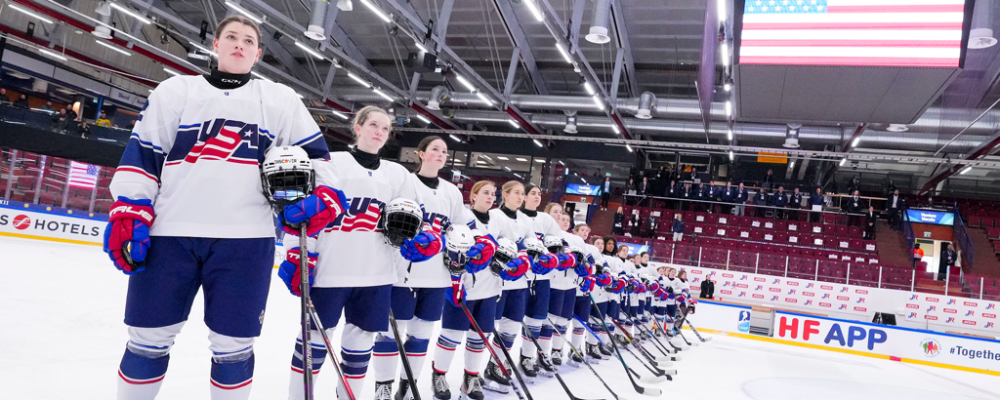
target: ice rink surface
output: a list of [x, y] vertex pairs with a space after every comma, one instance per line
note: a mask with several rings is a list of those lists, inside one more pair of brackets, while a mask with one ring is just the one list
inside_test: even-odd
[[[114, 399], [118, 365], [127, 339], [123, 316], [127, 277], [117, 271], [98, 247], [6, 238], [0, 238], [0, 262], [3, 274], [0, 280], [0, 399]], [[681, 352], [682, 360], [673, 365], [679, 372], [674, 381], [655, 384], [664, 391], [661, 399], [739, 399], [772, 400], [812, 399], [947, 400], [1000, 399], [1000, 377], [949, 370], [732, 337], [716, 336], [714, 340]], [[275, 276], [272, 285], [263, 333], [256, 343], [256, 370], [251, 398], [272, 400], [286, 398], [293, 343], [298, 331], [299, 303]], [[158, 399], [208, 399], [210, 356], [200, 294], [187, 323], [171, 352], [170, 366]], [[587, 399], [613, 399], [588, 369], [562, 366], [561, 372], [577, 396]], [[619, 362], [614, 359], [601, 362], [596, 369], [620, 396], [633, 400], [647, 397], [634, 392]], [[568, 399], [555, 379], [541, 378], [529, 388], [536, 400]], [[334, 399], [336, 376], [328, 361], [318, 382], [316, 399]], [[458, 397], [463, 357], [458, 353], [448, 376], [454, 398]], [[424, 400], [430, 400], [430, 360], [436, 347], [432, 345], [419, 384]], [[360, 399], [372, 399], [372, 371]], [[625, 360], [641, 374], [647, 372], [627, 353]], [[487, 399], [516, 399], [513, 393], [503, 396], [487, 391]], [[696, 340], [693, 334], [687, 333], [688, 340]], [[339, 331], [333, 340], [339, 342]]]

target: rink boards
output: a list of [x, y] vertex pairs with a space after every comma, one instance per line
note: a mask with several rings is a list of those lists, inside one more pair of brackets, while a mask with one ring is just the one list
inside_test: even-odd
[[0, 236], [4, 236], [69, 243], [91, 245], [102, 245], [104, 232], [107, 222], [107, 215], [64, 209], [55, 207], [4, 200], [0, 199]]
[[722, 334], [744, 338], [858, 355], [908, 363], [1000, 376], [1000, 341], [982, 338], [846, 320], [778, 310], [773, 310], [773, 326], [771, 330], [771, 337], [749, 334], [752, 307], [702, 300], [698, 302], [696, 314], [689, 316], [690, 321], [702, 332]]

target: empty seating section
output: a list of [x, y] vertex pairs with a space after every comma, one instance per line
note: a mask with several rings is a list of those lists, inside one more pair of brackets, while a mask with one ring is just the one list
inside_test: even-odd
[[96, 189], [67, 186], [71, 168], [71, 160], [11, 149], [3, 149], [0, 158], [0, 198], [13, 201], [99, 213], [107, 213], [112, 202], [109, 185], [116, 169], [107, 167], [98, 167]]

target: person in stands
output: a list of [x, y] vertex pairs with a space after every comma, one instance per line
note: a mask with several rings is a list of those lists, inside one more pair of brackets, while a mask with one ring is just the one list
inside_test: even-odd
[[887, 200], [887, 210], [890, 228], [894, 230], [900, 230], [901, 215], [901, 211], [903, 208], [903, 202], [898, 189], [894, 189], [892, 193]]
[[107, 117], [106, 112], [102, 111], [101, 110], [100, 117], [100, 118], [95, 121], [95, 125], [107, 128], [111, 128], [111, 123], [109, 119]]
[[612, 188], [611, 183], [610, 176], [608, 176], [603, 183], [601, 189], [602, 189], [601, 194], [601, 199], [600, 210], [607, 210]]
[[820, 221], [820, 217], [822, 213], [822, 209], [824, 204], [824, 198], [822, 194], [822, 189], [818, 186], [809, 198], [809, 204], [812, 210], [811, 217], [810, 215], [811, 222], [815, 223]]
[[624, 228], [627, 221], [623, 211], [623, 207], [618, 207], [618, 208], [614, 216], [614, 224], [612, 230], [614, 235], [620, 236], [624, 236]]
[[715, 284], [712, 280], [712, 275], [707, 274], [701, 284], [701, 289], [699, 297], [703, 299], [713, 299], [714, 296]]
[[675, 214], [675, 218], [672, 224], [673, 242], [681, 242], [683, 238], [683, 234], [685, 227], [681, 214]]
[[947, 242], [943, 242], [944, 247], [940, 257], [939, 266], [937, 277], [937, 281], [946, 280], [946, 276], [950, 267], [954, 265], [957, 259], [957, 254], [951, 247], [951, 243]]
[[853, 195], [848, 201], [846, 208], [846, 210], [849, 214], [849, 219], [848, 226], [859, 226], [860, 220], [859, 215], [862, 209], [858, 190], [854, 190]]
[[865, 223], [864, 238], [868, 240], [875, 240], [876, 227], [876, 223], [878, 215], [874, 211], [874, 209], [871, 205], [865, 215]]

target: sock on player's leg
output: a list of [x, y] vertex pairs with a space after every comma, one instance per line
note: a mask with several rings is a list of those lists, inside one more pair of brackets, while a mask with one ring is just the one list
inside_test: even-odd
[[450, 370], [450, 366], [454, 358], [456, 349], [463, 337], [464, 332], [460, 332], [455, 330], [445, 329], [442, 330], [437, 342], [437, 346], [432, 363], [432, 368], [439, 373], [446, 373]]
[[[303, 369], [304, 363], [302, 355], [303, 350], [302, 345], [301, 336], [296, 338], [295, 350], [291, 362], [291, 369], [289, 381], [289, 400], [299, 400], [305, 398], [303, 387]], [[327, 355], [327, 350], [319, 330], [313, 329], [310, 334], [311, 351], [313, 359], [312, 367], [313, 373], [313, 384], [317, 382], [319, 375], [318, 375]], [[332, 335], [336, 327], [325, 330], [328, 336]]]
[[170, 349], [184, 324], [182, 322], [167, 327], [151, 328], [140, 328], [132, 327], [128, 329], [129, 340], [124, 354], [120, 363], [117, 393], [117, 399], [123, 399], [150, 400], [155, 398], [160, 388], [168, 367]]
[[479, 373], [482, 369], [482, 360], [484, 356], [485, 343], [480, 338], [469, 336], [466, 340], [465, 365], [465, 371], [470, 374], [475, 375]]
[[[213, 352], [211, 372], [211, 381], [210, 392], [212, 400], [248, 400], [251, 390], [255, 359], [253, 351], [254, 338], [241, 338], [222, 335], [210, 330], [209, 339], [211, 343], [210, 348]], [[321, 359], [325, 357], [325, 347], [321, 347], [323, 354], [318, 356]], [[314, 358], [318, 357], [314, 352]]]

